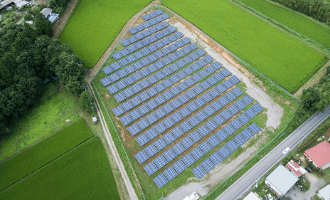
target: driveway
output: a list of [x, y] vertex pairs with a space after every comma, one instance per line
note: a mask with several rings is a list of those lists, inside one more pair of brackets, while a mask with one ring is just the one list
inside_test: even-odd
[[292, 188], [289, 191], [285, 196], [291, 198], [291, 200], [307, 200], [309, 199], [316, 194], [316, 192], [322, 188], [326, 183], [323, 179], [319, 178], [317, 175], [308, 173], [305, 173], [305, 177], [309, 180], [311, 185], [309, 190], [305, 192], [302, 192], [296, 185]]

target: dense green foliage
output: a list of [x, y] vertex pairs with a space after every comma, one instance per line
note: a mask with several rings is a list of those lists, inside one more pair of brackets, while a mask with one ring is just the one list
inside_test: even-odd
[[182, 0], [178, 2], [177, 0], [164, 0], [162, 3], [182, 16], [202, 30], [215, 40], [231, 51], [243, 60], [251, 65], [283, 87], [290, 92], [296, 91], [302, 85], [327, 61], [327, 58], [322, 54], [278, 29], [270, 25], [231, 3], [227, 1], [214, 1], [208, 0], [204, 1], [190, 0]]
[[48, 37], [52, 37], [54, 35], [53, 30], [53, 26], [51, 22], [47, 19], [40, 13], [39, 12], [35, 14], [34, 21], [37, 35], [47, 35]]
[[81, 145], [75, 148], [71, 151], [50, 163], [44, 167], [7, 189], [0, 193], [0, 199], [14, 200], [39, 199], [45, 199], [49, 200], [54, 199], [119, 199], [119, 197], [112, 173], [105, 153], [101, 143], [97, 138], [92, 138]]
[[87, 112], [92, 112], [93, 110], [93, 106], [94, 100], [91, 95], [88, 91], [85, 91], [81, 93], [79, 97], [79, 103], [83, 110], [85, 110]]
[[272, 1], [278, 2], [282, 4], [291, 9], [307, 15], [312, 17], [324, 23], [330, 24], [330, 6], [326, 1], [322, 0], [274, 0]]
[[65, 10], [67, 6], [70, 1], [71, 0], [51, 0], [49, 3], [49, 8], [52, 8], [54, 13], [58, 13], [61, 16]]
[[86, 0], [79, 0], [70, 18], [62, 32], [59, 38], [63, 43], [66, 43], [72, 46], [75, 53], [79, 55], [84, 61], [85, 67], [92, 68], [112, 42], [125, 24], [135, 13], [139, 11], [152, 1], [150, 0], [130, 0], [112, 1], [96, 0], [92, 1]]
[[44, 166], [53, 160], [57, 158], [66, 152], [80, 144], [89, 138], [93, 136], [89, 128], [84, 120], [81, 120], [68, 127], [43, 141], [21, 153], [4, 163], [0, 165], [0, 191], [23, 178], [31, 173]]
[[45, 80], [58, 75], [61, 83], [65, 84], [67, 89], [73, 93], [77, 93], [82, 88], [77, 88], [78, 83], [84, 77], [85, 71], [80, 58], [73, 54], [73, 50], [67, 45], [61, 44], [60, 40], [53, 40], [46, 35], [41, 35], [47, 32], [38, 31], [38, 28], [34, 29], [27, 24], [23, 25], [10, 24], [1, 29], [0, 34], [0, 111], [0, 135], [6, 132], [10, 132], [9, 126], [11, 122], [16, 120], [20, 117], [27, 113], [28, 109], [36, 103], [42, 91], [42, 84]]
[[317, 23], [307, 17], [288, 9], [282, 8], [281, 6], [275, 5], [267, 1], [263, 0], [239, 0], [248, 6], [258, 11], [284, 25], [316, 41], [326, 47], [330, 49], [330, 28], [323, 25]]

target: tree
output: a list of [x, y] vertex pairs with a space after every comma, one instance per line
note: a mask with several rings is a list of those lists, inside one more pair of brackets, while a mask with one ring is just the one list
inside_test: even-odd
[[94, 101], [94, 100], [91, 96], [89, 92], [88, 92], [85, 91], [81, 93], [79, 97], [79, 104], [81, 105], [82, 109], [86, 111], [87, 112], [92, 112], [93, 110], [93, 106], [92, 108]]
[[317, 106], [316, 108], [317, 103], [321, 100], [320, 95], [318, 90], [312, 87], [309, 88], [304, 90], [303, 89], [302, 98], [303, 101], [302, 101], [304, 108], [308, 110], [313, 112], [317, 110]]
[[37, 13], [34, 20], [35, 24], [36, 31], [37, 35], [46, 35], [50, 37], [52, 37], [54, 33], [53, 32], [53, 28], [52, 24], [48, 19], [44, 18], [44, 17], [41, 13]]

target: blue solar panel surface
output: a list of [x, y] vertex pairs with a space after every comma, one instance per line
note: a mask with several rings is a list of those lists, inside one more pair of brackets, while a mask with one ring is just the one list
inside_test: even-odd
[[206, 171], [199, 165], [198, 165], [193, 169], [192, 170], [192, 171], [197, 178], [199, 179], [203, 177], [206, 173]]

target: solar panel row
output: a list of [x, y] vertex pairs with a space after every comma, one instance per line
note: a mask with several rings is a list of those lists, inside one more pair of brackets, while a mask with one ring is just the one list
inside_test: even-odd
[[[169, 18], [169, 16], [165, 13], [161, 13], [157, 11], [157, 15], [155, 10], [154, 12], [150, 12], [150, 13], [143, 16], [143, 18], [147, 21], [143, 23], [134, 27], [130, 28], [129, 31], [131, 34], [135, 34], [141, 31], [142, 31], [150, 26], [158, 23]], [[145, 19], [147, 18], [148, 20]]]

